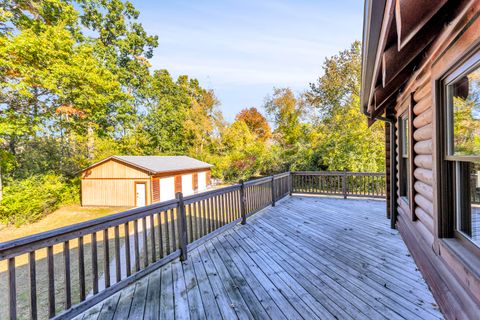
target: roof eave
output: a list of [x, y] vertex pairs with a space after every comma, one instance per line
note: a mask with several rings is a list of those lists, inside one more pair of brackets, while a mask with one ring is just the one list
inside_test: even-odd
[[77, 173], [81, 173], [84, 172], [110, 160], [116, 160], [123, 163], [130, 165], [143, 171], [144, 171], [149, 174], [154, 174], [156, 173], [147, 168], [141, 166], [137, 164], [133, 163], [130, 162], [118, 157], [119, 156], [112, 155], [89, 166], [77, 172]]
[[200, 170], [206, 169], [210, 169], [214, 166], [212, 165], [207, 165], [209, 166], [193, 168], [176, 169], [168, 170], [164, 170], [151, 173], [154, 175], [168, 173], [182, 171]]
[[176, 169], [169, 170], [155, 171], [152, 170], [132, 162], [126, 160], [117, 156], [113, 155], [95, 163], [86, 168], [79, 171], [76, 173], [82, 173], [97, 166], [110, 160], [116, 160], [125, 164], [127, 164], [146, 172], [147, 174], [151, 175], [155, 175], [165, 173], [192, 170], [210, 169], [214, 166], [210, 164], [208, 164], [203, 167], [190, 168]]
[[362, 40], [362, 67], [361, 90], [360, 98], [361, 102], [361, 111], [369, 117], [368, 108], [371, 90], [373, 85], [374, 77], [373, 72], [375, 68], [376, 58], [383, 21], [384, 13], [386, 5], [386, 0], [365, 0], [363, 33]]

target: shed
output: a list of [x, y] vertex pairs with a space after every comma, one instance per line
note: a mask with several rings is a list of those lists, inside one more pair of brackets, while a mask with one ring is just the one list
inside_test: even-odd
[[111, 156], [84, 169], [81, 173], [81, 200], [82, 206], [134, 206], [138, 207], [162, 201], [173, 199], [176, 192], [183, 192], [184, 196], [204, 191], [210, 185], [212, 165], [187, 156]]

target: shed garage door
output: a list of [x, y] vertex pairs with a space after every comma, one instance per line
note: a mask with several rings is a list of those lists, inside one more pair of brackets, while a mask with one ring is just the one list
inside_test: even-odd
[[190, 195], [194, 193], [193, 186], [193, 174], [184, 174], [186, 175], [182, 175], [182, 191], [184, 196], [186, 196]]
[[175, 184], [174, 177], [167, 177], [165, 178], [161, 178], [160, 181], [160, 201], [165, 201], [170, 200], [175, 198]]
[[206, 172], [199, 172], [198, 175], [198, 191], [205, 191], [207, 187], [206, 178]]

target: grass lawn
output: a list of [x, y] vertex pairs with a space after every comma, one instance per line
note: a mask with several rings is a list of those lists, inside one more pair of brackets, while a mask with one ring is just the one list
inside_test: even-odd
[[35, 223], [26, 225], [19, 227], [0, 225], [0, 243], [3, 242], [19, 238], [46, 231], [77, 223], [101, 217], [129, 209], [125, 207], [82, 207], [79, 205], [69, 205], [61, 208], [50, 214], [41, 220]]

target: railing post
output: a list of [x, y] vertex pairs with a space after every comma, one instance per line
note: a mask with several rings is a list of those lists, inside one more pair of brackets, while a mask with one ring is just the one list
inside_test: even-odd
[[9, 258], [8, 261], [8, 282], [9, 300], [8, 298], [9, 306], [9, 311], [10, 319], [12, 320], [17, 319], [17, 302], [16, 281], [15, 258]]
[[187, 260], [187, 230], [186, 215], [184, 202], [182, 193], [178, 192], [176, 195], [176, 199], [178, 200], [177, 215], [178, 236], [179, 242], [179, 247], [181, 252], [180, 256], [180, 260], [183, 261]]
[[272, 207], [275, 207], [275, 188], [274, 175], [272, 175], [271, 180], [271, 193], [272, 203]]
[[290, 170], [289, 173], [288, 180], [289, 196], [292, 196], [293, 188], [293, 174]]
[[244, 185], [244, 181], [242, 180], [240, 180], [240, 205], [241, 215], [242, 219], [241, 224], [245, 225], [246, 223], [246, 202]]
[[347, 197], [347, 174], [346, 170], [343, 171], [342, 188], [344, 199], [348, 198]]

